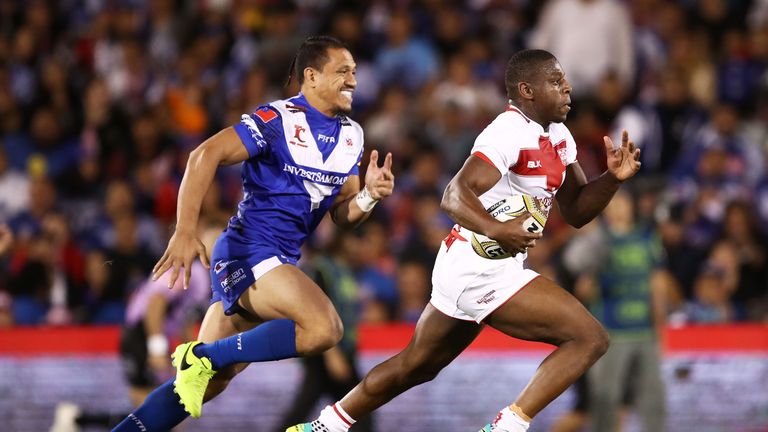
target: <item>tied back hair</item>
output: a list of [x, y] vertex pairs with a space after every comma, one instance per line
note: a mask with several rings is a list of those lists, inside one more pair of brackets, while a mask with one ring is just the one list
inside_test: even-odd
[[309, 67], [320, 71], [328, 60], [327, 51], [332, 48], [343, 49], [348, 49], [345, 44], [335, 37], [322, 35], [324, 36], [311, 36], [304, 40], [293, 59], [289, 67], [288, 76], [284, 85], [286, 88], [290, 85], [295, 75], [300, 86], [304, 81], [303, 70]]

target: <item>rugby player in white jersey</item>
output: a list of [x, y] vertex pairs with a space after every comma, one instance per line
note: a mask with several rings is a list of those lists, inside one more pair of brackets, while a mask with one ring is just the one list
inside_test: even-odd
[[[608, 334], [577, 300], [554, 282], [523, 266], [527, 249], [535, 246], [542, 234], [529, 232], [522, 226], [528, 214], [502, 223], [486, 213], [486, 207], [510, 195], [525, 194], [555, 202], [566, 222], [578, 229], [600, 213], [623, 182], [634, 175], [640, 168], [639, 153], [625, 131], [618, 147], [605, 137], [608, 171], [589, 183], [576, 158], [575, 143], [564, 122], [569, 111], [571, 87], [561, 66], [551, 53], [541, 50], [524, 50], [512, 56], [506, 68], [505, 81], [510, 104], [477, 138], [471, 155], [449, 184], [443, 196], [442, 207], [457, 224], [441, 246], [434, 268], [431, 300], [422, 314], [410, 343], [403, 351], [372, 369], [362, 381], [340, 401], [325, 408], [314, 422], [294, 426], [286, 432], [346, 432], [355, 421], [412, 387], [431, 380], [472, 342], [486, 324], [514, 338], [553, 344], [557, 347], [542, 363], [523, 391], [488, 424], [480, 432], [519, 432], [527, 430], [531, 419], [582, 375], [609, 348]], [[504, 250], [517, 254], [507, 259], [493, 260], [477, 256], [469, 243], [467, 229], [499, 241]]]
[[289, 99], [271, 102], [244, 116], [241, 122], [212, 136], [191, 153], [179, 192], [176, 230], [154, 272], [156, 278], [170, 271], [168, 286], [172, 287], [182, 270], [185, 288], [189, 282], [191, 264], [198, 255], [205, 262], [205, 249], [195, 233], [201, 203], [219, 165], [242, 163], [244, 198], [211, 252], [212, 300], [204, 318], [197, 341], [180, 344], [173, 353], [177, 376], [151, 392], [144, 404], [122, 421], [114, 431], [168, 431], [188, 416], [200, 417], [203, 403], [223, 391], [231, 379], [249, 363], [322, 353], [339, 342], [343, 331], [340, 318], [323, 290], [295, 266], [303, 243], [327, 212], [342, 228], [355, 226], [367, 218], [377, 201], [393, 193], [392, 154], [386, 155], [382, 166], [378, 165], [378, 152], [372, 150], [362, 190], [358, 169], [363, 154], [363, 132], [359, 125], [345, 115], [351, 111], [356, 65], [349, 50], [334, 37], [309, 37], [299, 49], [291, 69], [301, 86], [301, 93]]

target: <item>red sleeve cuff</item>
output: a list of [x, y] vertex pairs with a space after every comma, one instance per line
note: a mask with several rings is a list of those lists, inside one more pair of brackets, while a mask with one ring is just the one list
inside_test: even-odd
[[497, 168], [495, 165], [486, 155], [479, 151], [476, 151], [471, 154], [477, 157], [486, 162], [495, 168]]

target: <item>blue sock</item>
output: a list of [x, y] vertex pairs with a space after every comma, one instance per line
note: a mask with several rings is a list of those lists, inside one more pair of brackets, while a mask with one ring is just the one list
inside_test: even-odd
[[245, 332], [207, 344], [201, 344], [195, 347], [193, 351], [196, 356], [204, 356], [210, 359], [214, 370], [220, 370], [229, 365], [244, 362], [258, 362], [278, 360], [297, 356], [295, 329], [295, 322], [287, 319], [280, 319], [267, 322]]
[[169, 431], [184, 420], [189, 415], [182, 406], [178, 397], [173, 391], [174, 377], [160, 386], [150, 393], [142, 405], [127, 417], [112, 430], [112, 432], [150, 432]]

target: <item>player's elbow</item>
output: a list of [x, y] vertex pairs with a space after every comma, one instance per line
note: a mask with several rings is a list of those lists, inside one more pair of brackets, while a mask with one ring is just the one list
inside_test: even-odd
[[202, 164], [214, 162], [218, 165], [220, 161], [215, 148], [206, 141], [191, 151], [189, 155], [187, 165], [188, 169], [200, 167]]
[[579, 229], [586, 225], [589, 221], [589, 219], [581, 216], [576, 212], [564, 210], [562, 206], [560, 208], [562, 217], [568, 224], [577, 229]]
[[577, 229], [579, 229], [586, 225], [589, 222], [583, 219], [574, 218], [570, 220], [567, 221], [573, 227]]
[[456, 185], [454, 181], [451, 181], [446, 188], [443, 194], [440, 205], [441, 209], [447, 213], [447, 214], [452, 215], [456, 207], [458, 190]]

